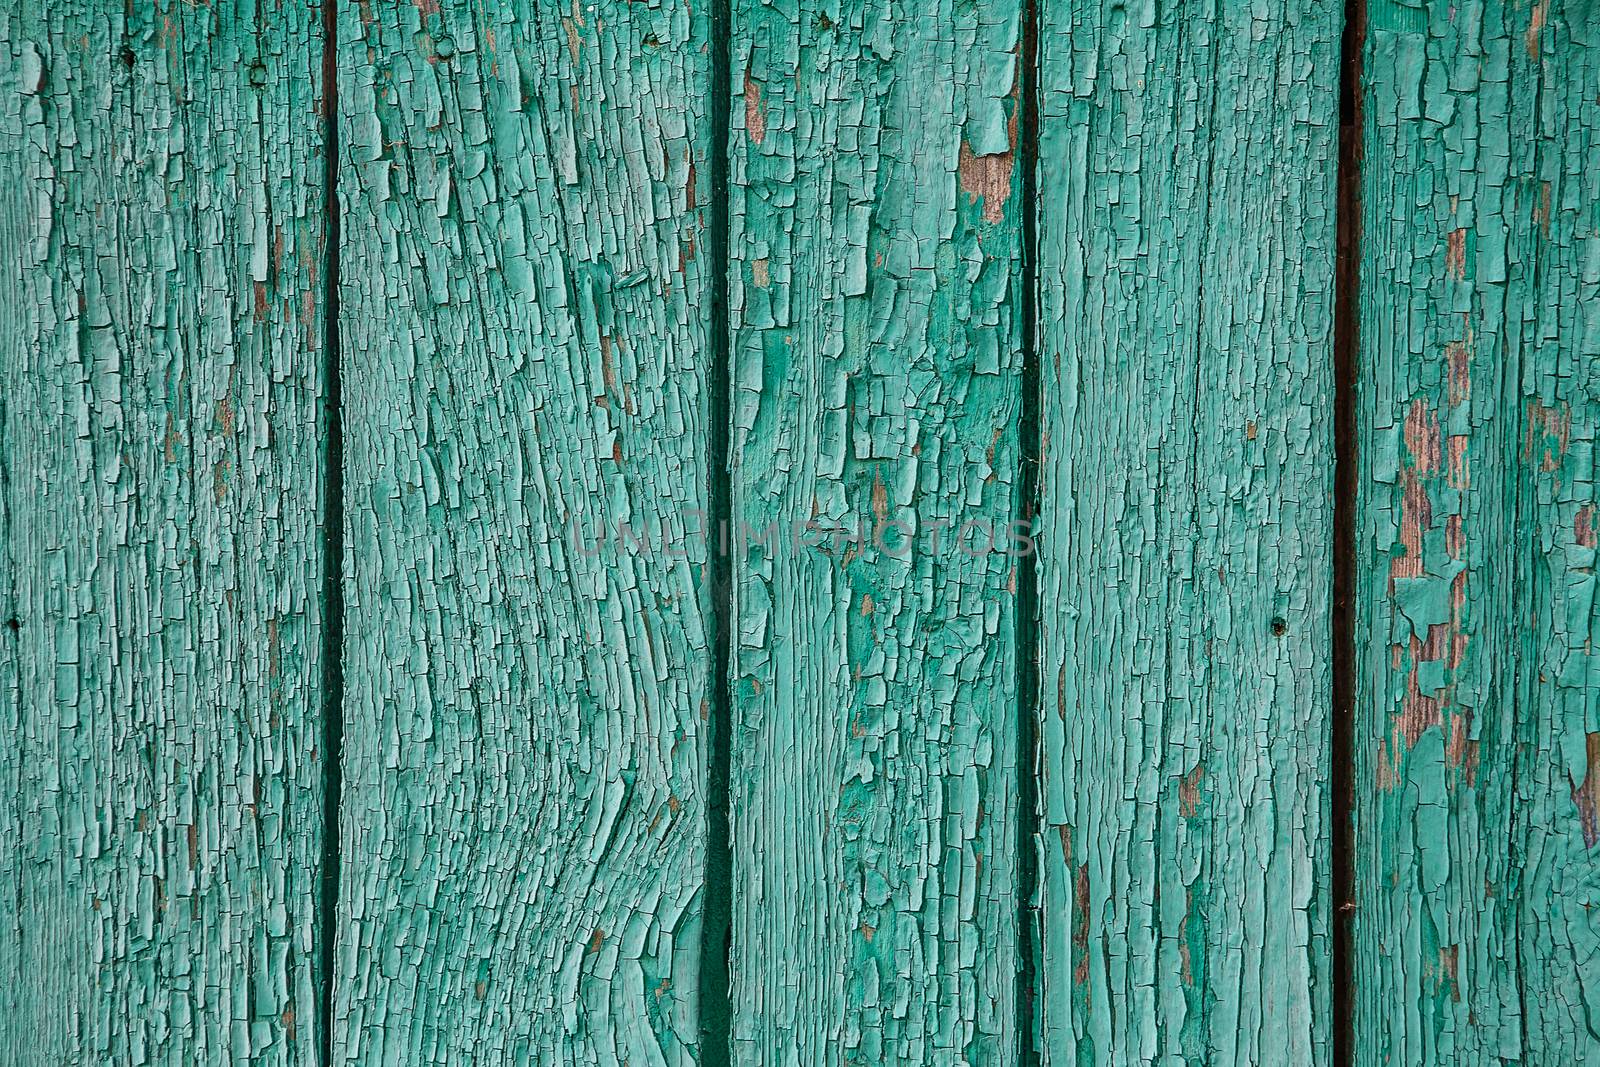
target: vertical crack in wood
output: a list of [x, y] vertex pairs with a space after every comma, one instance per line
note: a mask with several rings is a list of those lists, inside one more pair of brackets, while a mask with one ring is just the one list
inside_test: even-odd
[[340, 881], [340, 805], [342, 789], [344, 601], [342, 579], [344, 540], [342, 385], [339, 328], [340, 207], [337, 192], [339, 162], [336, 0], [322, 0], [321, 11], [323, 32], [322, 81], [325, 239], [323, 360], [324, 432], [322, 483], [323, 593], [322, 648], [323, 689], [321, 750], [324, 781], [324, 805], [321, 886], [318, 907], [321, 1047], [324, 1066], [334, 1063], [335, 954]]
[[1350, 1067], [1354, 1053], [1354, 987], [1352, 925], [1355, 906], [1353, 821], [1354, 631], [1355, 533], [1358, 455], [1356, 422], [1359, 314], [1362, 132], [1362, 58], [1366, 33], [1365, 0], [1346, 0], [1346, 19], [1341, 48], [1340, 124], [1337, 187], [1337, 254], [1334, 323], [1334, 448], [1335, 456], [1331, 631], [1333, 712], [1331, 718], [1331, 860], [1334, 898], [1332, 980], [1333, 1067]]
[[709, 518], [705, 532], [711, 602], [708, 620], [708, 640], [712, 653], [707, 696], [709, 740], [708, 792], [701, 956], [699, 981], [700, 1061], [703, 1067], [727, 1067], [731, 1053], [731, 1010], [729, 997], [732, 863], [729, 814], [731, 723], [729, 692], [733, 597], [730, 553], [726, 535], [731, 514], [730, 429], [730, 329], [728, 276], [729, 150], [731, 93], [731, 0], [712, 0], [710, 11], [710, 198], [705, 222], [711, 263], [711, 365], [707, 376], [709, 437], [707, 460]]
[[[1018, 809], [1017, 828], [1018, 964], [1017, 1025], [1020, 1067], [1032, 1067], [1040, 1062], [1035, 1023], [1037, 969], [1035, 963], [1039, 822], [1037, 779], [1040, 770], [1036, 723], [1040, 705], [1038, 670], [1039, 631], [1036, 552], [1019, 561], [1016, 616]], [[1018, 516], [1031, 525], [1038, 516], [1039, 469], [1042, 450], [1040, 409], [1041, 387], [1038, 346], [1038, 215], [1037, 179], [1039, 119], [1038, 0], [1023, 0], [1021, 56], [1022, 61], [1020, 143], [1022, 215], [1021, 288], [1020, 300], [1022, 361], [1019, 439]]]

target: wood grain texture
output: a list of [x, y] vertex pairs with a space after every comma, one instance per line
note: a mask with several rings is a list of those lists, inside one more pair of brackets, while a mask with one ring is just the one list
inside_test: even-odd
[[319, 21], [309, 8], [231, 0], [200, 6], [163, 0], [132, 5], [22, 0], [0, 11], [0, 461], [0, 598], [0, 1063], [316, 1064], [317, 1060], [317, 884], [321, 857], [319, 420], [324, 250]]
[[1016, 152], [1019, 5], [1009, 0], [903, 6], [884, 2], [765, 4], [740, 0], [733, 5], [733, 130], [730, 148], [734, 623], [732, 639], [733, 1061], [748, 1065], [1015, 1062], [1017, 952], [1015, 571], [1006, 525], [1017, 514], [1020, 213]]
[[335, 1063], [684, 1064], [694, 1061], [705, 818], [705, 711], [709, 680], [703, 530], [706, 505], [710, 271], [698, 248], [706, 202], [695, 186], [708, 154], [705, 12], [673, 0], [540, 6], [448, 2], [339, 7], [347, 559], [346, 716]]
[[1595, 443], [1600, 417], [1600, 9], [1589, 3], [1471, 1], [1410, 5], [1374, 0], [1365, 58], [1357, 611], [1356, 825], [1358, 906], [1355, 916], [1357, 1064], [1600, 1064], [1600, 879], [1596, 879], [1597, 799], [1600, 795], [1600, 673], [1595, 592]]
[[1331, 345], [1340, 5], [1330, 2], [1133, 4], [1046, 0], [1041, 13], [1039, 344], [1043, 390], [1039, 597], [1042, 618], [1038, 1041], [1044, 1064], [1320, 1064], [1328, 1062], [1330, 945], [1327, 769], [1332, 445]]

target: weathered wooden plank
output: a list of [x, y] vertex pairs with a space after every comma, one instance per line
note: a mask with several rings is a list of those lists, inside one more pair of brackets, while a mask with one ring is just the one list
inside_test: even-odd
[[741, 0], [733, 5], [733, 128], [730, 162], [734, 568], [732, 785], [734, 1061], [745, 1064], [1014, 1062], [1017, 946], [1015, 578], [1019, 559], [1005, 551], [1018, 497], [1020, 178], [1016, 158], [1019, 6], [1015, 1], [771, 5]]
[[1039, 1043], [1045, 1064], [1190, 1062], [1216, 1065], [1327, 1063], [1329, 1033], [1328, 748], [1333, 297], [1339, 5], [1328, 0], [1156, 4], [1047, 0], [1041, 12], [1039, 312], [1043, 396], [1039, 584], [1041, 614]]
[[448, 0], [418, 4], [341, 4], [339, 18], [343, 220], [341, 329], [345, 389], [347, 602], [341, 906], [336, 968], [336, 1063], [679, 1064], [692, 1062], [697, 1044], [698, 899], [704, 867], [708, 593], [700, 533], [706, 508], [710, 264], [701, 252], [709, 106], [705, 7], [677, 2], [504, 5]]
[[1595, 440], [1600, 422], [1600, 9], [1589, 3], [1479, 0], [1406, 6], [1373, 0], [1365, 55], [1357, 570], [1355, 1029], [1357, 1064], [1600, 1063], [1600, 884], [1594, 876], [1600, 753], [1600, 670], [1595, 593]]
[[118, 4], [22, 0], [0, 11], [0, 198], [0, 517], [0, 616], [0, 1063], [317, 1063], [317, 883], [321, 857], [319, 421], [324, 235], [319, 18], [309, 7], [236, 0]]

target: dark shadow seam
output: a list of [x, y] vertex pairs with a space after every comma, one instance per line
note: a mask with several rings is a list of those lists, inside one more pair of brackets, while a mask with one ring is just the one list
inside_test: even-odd
[[[1037, 721], [1040, 706], [1038, 667], [1040, 629], [1037, 590], [1037, 550], [1018, 559], [1014, 654], [1016, 658], [1018, 807], [1016, 840], [1017, 860], [1018, 969], [1016, 994], [1018, 1063], [1024, 1067], [1038, 1064], [1040, 1055], [1035, 1030], [1038, 974], [1035, 960], [1038, 929], [1035, 900], [1038, 881], [1038, 843], [1039, 839]], [[1041, 378], [1038, 347], [1038, 203], [1037, 188], [1039, 121], [1039, 0], [1022, 0], [1020, 154], [1022, 215], [1020, 308], [1022, 369], [1019, 435], [1019, 514], [1032, 531], [1038, 515], [1041, 453]]]
[[1346, 0], [1340, 67], [1340, 118], [1337, 184], [1336, 287], [1334, 313], [1334, 485], [1331, 623], [1332, 678], [1331, 757], [1331, 864], [1333, 881], [1332, 1024], [1332, 1060], [1334, 1067], [1351, 1067], [1354, 1053], [1354, 987], [1355, 835], [1353, 799], [1355, 708], [1354, 596], [1356, 571], [1355, 534], [1358, 462], [1357, 413], [1361, 236], [1362, 84], [1366, 23], [1365, 0]]
[[727, 535], [731, 513], [730, 426], [730, 340], [728, 231], [732, 21], [731, 0], [712, 0], [709, 10], [708, 43], [711, 56], [709, 76], [710, 201], [704, 215], [709, 257], [710, 347], [711, 361], [707, 376], [709, 432], [707, 466], [709, 517], [705, 534], [711, 604], [707, 630], [711, 657], [707, 698], [708, 762], [705, 879], [698, 997], [700, 1056], [702, 1067], [726, 1067], [731, 1061], [731, 1008], [730, 1004], [732, 859], [730, 846], [729, 805], [732, 721], [729, 688], [734, 593]]
[[338, 197], [339, 139], [337, 0], [323, 0], [322, 119], [324, 138], [324, 208], [326, 220], [323, 308], [325, 319], [322, 357], [325, 437], [322, 464], [323, 619], [322, 662], [322, 731], [321, 742], [324, 796], [321, 882], [318, 919], [321, 1054], [325, 1067], [334, 1063], [335, 956], [340, 880], [340, 812], [342, 793], [342, 753], [344, 729], [344, 594], [342, 581], [344, 548], [342, 389], [340, 334], [340, 205]]

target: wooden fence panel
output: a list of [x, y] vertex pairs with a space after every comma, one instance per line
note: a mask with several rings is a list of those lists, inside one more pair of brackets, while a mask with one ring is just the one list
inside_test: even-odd
[[1357, 573], [1355, 1043], [1357, 1064], [1600, 1063], [1600, 886], [1594, 861], [1600, 788], [1600, 663], [1595, 592], [1595, 441], [1600, 418], [1600, 14], [1595, 4], [1476, 0], [1408, 6], [1373, 0], [1365, 58]]
[[21, 0], [0, 13], [0, 364], [0, 863], [0, 1063], [315, 1064], [318, 1060], [318, 877], [322, 852], [320, 418], [325, 244], [320, 106], [321, 28], [314, 9], [241, 0], [123, 4]]
[[1330, 1025], [1328, 790], [1335, 191], [1340, 5], [1322, 0], [1124, 5], [1118, 2], [1047, 0], [1041, 13], [1039, 313], [1043, 389], [1040, 539], [1042, 835], [1039, 894], [1039, 1039], [1044, 1063], [1322, 1064], [1328, 1062]]
[[[0, 1062], [355, 1064], [917, 1064], [1328, 1063], [1333, 1026], [1330, 768], [1335, 168], [1341, 2], [1039, 0], [1037, 159], [1026, 143], [1023, 0], [771, 4], [338, 2], [340, 314], [329, 324], [320, 4], [14, 2], [0, 25], [0, 335]], [[1577, 0], [1372, 0], [1363, 44], [1354, 537], [1352, 1045], [1355, 1064], [1600, 1063], [1600, 675], [1595, 450], [1600, 404], [1600, 7]], [[326, 559], [330, 449], [328, 326], [342, 351], [342, 562]], [[731, 872], [719, 868], [711, 719], [727, 684]], [[1042, 511], [1030, 540], [1017, 531], [1036, 401]], [[730, 1004], [705, 911], [731, 891]], [[334, 930], [331, 1043], [323, 1041], [326, 929]], [[1024, 293], [1026, 215], [1038, 230], [1036, 290]], [[333, 910], [320, 879], [333, 844], [342, 874]], [[342, 627], [322, 592], [341, 574]]]
[[702, 254], [709, 62], [704, 5], [605, 2], [546, 6], [445, 1], [339, 6], [346, 531], [348, 536], [342, 880], [336, 985], [336, 1063], [685, 1064], [694, 1060], [706, 815], [707, 587], [700, 531], [707, 500], [709, 284], [717, 267]]
[[1018, 505], [1021, 177], [1016, 161], [1020, 10], [1015, 1], [774, 5], [741, 0], [733, 5], [730, 243], [734, 612], [732, 642], [733, 1053], [738, 1064], [1014, 1063], [1016, 1050], [1017, 886], [1015, 590], [1020, 559], [1007, 550]]

